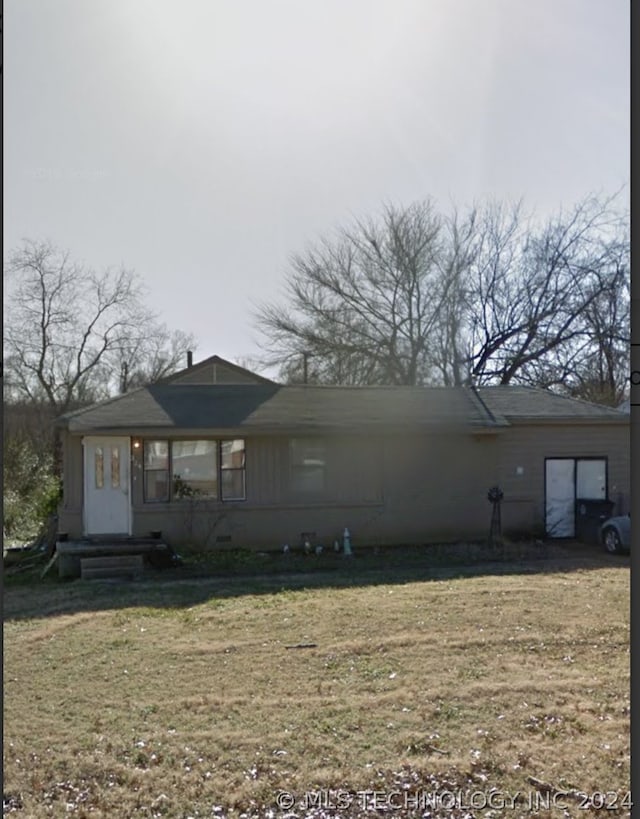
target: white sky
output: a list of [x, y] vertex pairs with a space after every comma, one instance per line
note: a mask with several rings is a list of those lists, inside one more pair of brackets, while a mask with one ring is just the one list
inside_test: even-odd
[[4, 254], [24, 238], [48, 238], [94, 267], [123, 264], [138, 271], [149, 287], [148, 302], [172, 328], [194, 332], [199, 343], [195, 361], [215, 353], [233, 360], [261, 353], [252, 315], [256, 303], [280, 294], [290, 255], [339, 224], [378, 211], [383, 200], [403, 204], [431, 195], [446, 209], [452, 199], [461, 205], [483, 197], [520, 198], [541, 212], [571, 204], [589, 192], [611, 193], [629, 183], [629, 0], [179, 0], [6, 0], [4, 8]]

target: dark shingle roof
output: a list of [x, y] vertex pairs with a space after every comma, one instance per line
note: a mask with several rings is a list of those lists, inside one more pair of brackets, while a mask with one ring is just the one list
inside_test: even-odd
[[444, 425], [470, 425], [474, 427], [500, 426], [504, 422], [491, 415], [471, 390], [450, 388], [278, 386], [274, 384], [238, 385], [192, 385], [159, 383], [65, 416], [60, 421], [72, 431], [82, 431], [114, 429], [225, 429], [270, 430], [302, 428], [365, 430], [369, 428]]
[[257, 432], [323, 430], [366, 432], [375, 429], [397, 429], [423, 427], [444, 427], [499, 428], [518, 421], [623, 421], [629, 417], [615, 409], [557, 395], [539, 389], [516, 386], [485, 387], [480, 389], [433, 387], [365, 387], [281, 386], [273, 383], [234, 385], [199, 385], [161, 382], [63, 416], [58, 422], [74, 432], [169, 430], [242, 430]]
[[478, 391], [481, 398], [489, 410], [510, 420], [546, 420], [550, 421], [567, 419], [576, 420], [625, 420], [618, 409], [560, 395], [539, 388], [509, 385], [505, 386], [481, 387]]

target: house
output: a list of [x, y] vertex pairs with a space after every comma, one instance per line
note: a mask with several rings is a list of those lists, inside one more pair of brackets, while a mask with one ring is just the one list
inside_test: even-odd
[[193, 541], [265, 549], [297, 544], [306, 536], [329, 545], [348, 527], [356, 544], [420, 543], [485, 537], [492, 517], [487, 490], [497, 484], [503, 489], [502, 530], [570, 538], [575, 535], [576, 499], [612, 499], [618, 512], [628, 511], [630, 474], [629, 415], [613, 409], [521, 386], [467, 388], [283, 386], [215, 356], [149, 386], [65, 415], [59, 420], [63, 444], [63, 498], [59, 512], [59, 526], [72, 540], [93, 535], [147, 536], [158, 529], [169, 542]]

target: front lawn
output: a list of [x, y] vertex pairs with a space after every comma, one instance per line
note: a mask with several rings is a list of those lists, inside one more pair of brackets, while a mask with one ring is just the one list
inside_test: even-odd
[[[387, 573], [366, 585], [283, 588], [276, 577], [266, 583], [238, 578], [112, 585], [88, 583], [21, 585], [6, 589], [4, 640], [4, 814], [19, 817], [204, 817], [285, 815], [327, 817], [423, 815], [419, 799], [441, 799], [432, 815], [463, 816], [449, 809], [447, 793], [474, 800], [473, 816], [564, 816], [590, 816], [585, 800], [601, 793], [611, 809], [597, 815], [628, 816], [625, 796], [629, 787], [629, 574], [627, 561], [608, 561], [600, 567], [397, 582]], [[500, 799], [515, 801], [515, 808], [500, 809]]]

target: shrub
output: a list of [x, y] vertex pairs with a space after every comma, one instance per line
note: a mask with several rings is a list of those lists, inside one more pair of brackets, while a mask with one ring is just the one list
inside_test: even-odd
[[3, 480], [3, 531], [5, 539], [26, 541], [34, 539], [42, 530], [51, 514], [55, 514], [61, 493], [60, 481], [53, 475], [53, 460], [50, 452], [38, 451], [28, 440], [13, 438], [4, 441]]

